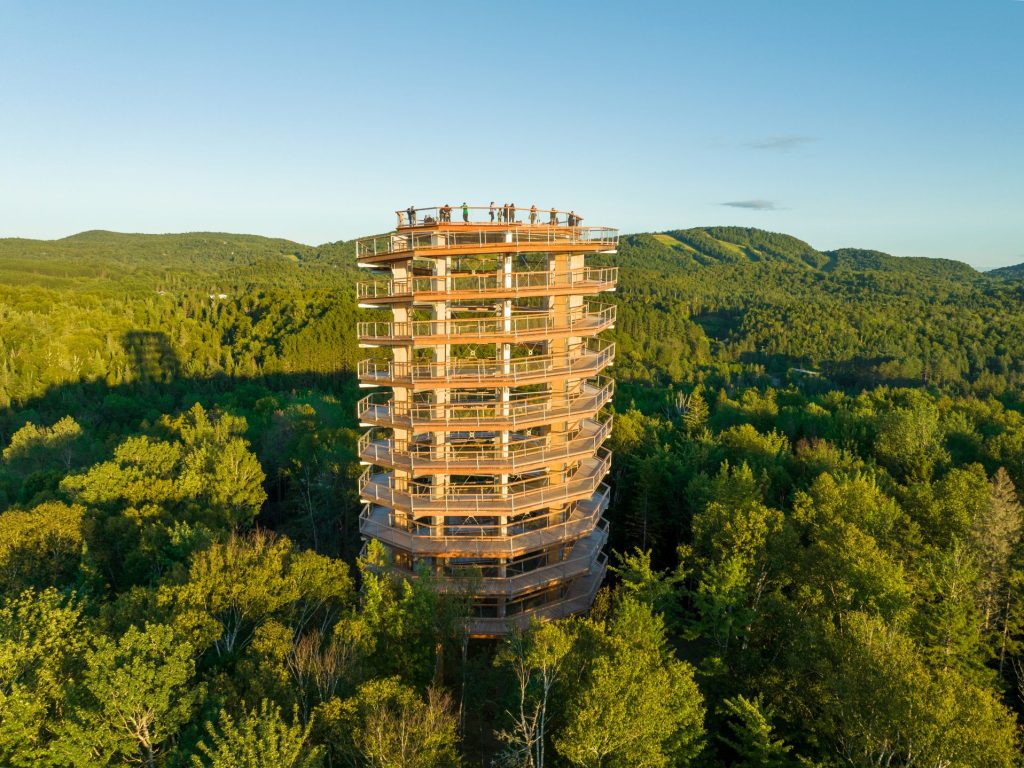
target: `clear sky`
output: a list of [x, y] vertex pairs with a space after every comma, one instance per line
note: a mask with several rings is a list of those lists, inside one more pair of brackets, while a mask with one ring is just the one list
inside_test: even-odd
[[857, 245], [907, 255], [950, 256], [985, 269], [1024, 261], [1024, 3], [1020, 0], [677, 0], [673, 2], [229, 2], [62, 2], [0, 0], [0, 236], [59, 237], [87, 229], [152, 232], [207, 230], [255, 233], [317, 243], [382, 231], [393, 223], [392, 210], [414, 204], [512, 202], [577, 209], [590, 223], [616, 226], [627, 232], [727, 224], [759, 227], [795, 235], [822, 249]]

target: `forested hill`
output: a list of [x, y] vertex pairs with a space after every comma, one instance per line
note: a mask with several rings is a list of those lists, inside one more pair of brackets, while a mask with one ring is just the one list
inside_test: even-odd
[[[793, 369], [815, 370], [843, 386], [922, 385], [996, 394], [1022, 386], [1019, 361], [1024, 358], [1024, 316], [1021, 286], [949, 260], [896, 257], [862, 248], [821, 252], [795, 237], [753, 229], [712, 227], [623, 236], [618, 255], [607, 259], [621, 267], [619, 301], [620, 380], [663, 385], [709, 375], [757, 374], [777, 383]], [[281, 239], [218, 233], [143, 235], [93, 231], [54, 241], [0, 239], [0, 293], [6, 323], [0, 343], [0, 406], [42, 393], [50, 384], [102, 377], [111, 384], [132, 379], [125, 333], [141, 329], [165, 333], [184, 371], [201, 376], [350, 369], [358, 355], [352, 334], [356, 314], [352, 286], [357, 277], [351, 241], [313, 247]]]
[[111, 387], [158, 374], [141, 370], [139, 340], [158, 334], [175, 358], [175, 371], [191, 378], [351, 370], [357, 350], [354, 342], [355, 302], [353, 287], [356, 273], [351, 242], [312, 247], [280, 239], [217, 233], [142, 235], [92, 231], [53, 241], [0, 238], [0, 407], [35, 396], [58, 384], [100, 380]]
[[380, 549], [361, 550], [357, 401], [355, 323], [373, 314], [356, 308], [353, 243], [311, 245], [217, 232], [151, 236], [90, 232], [57, 241], [0, 240], [0, 766], [214, 768], [261, 763], [299, 768], [500, 766], [565, 768], [634, 766], [819, 768], [1020, 766], [1020, 713], [1024, 711], [1024, 525], [1017, 489], [1024, 486], [1024, 284], [937, 259], [905, 259], [870, 250], [819, 251], [796, 238], [757, 230], [717, 227], [624, 236], [618, 253], [594, 259], [620, 266], [619, 291], [595, 299], [618, 303], [615, 414], [608, 545], [613, 570], [588, 617], [549, 623], [507, 643], [464, 643], [461, 598], [436, 591], [428, 566], [406, 581], [382, 576]]
[[224, 233], [150, 234], [130, 234], [93, 230], [57, 240], [0, 239], [0, 283], [58, 287], [67, 286], [76, 291], [100, 286], [127, 291], [161, 289], [180, 284], [195, 287], [198, 280], [226, 280], [230, 286], [246, 281], [272, 286], [277, 281], [288, 282], [296, 272], [285, 269], [276, 274], [270, 267], [286, 266], [285, 262], [301, 265], [329, 261], [334, 269], [354, 270], [352, 244], [338, 243], [312, 247], [286, 240]]
[[878, 251], [855, 248], [847, 248], [830, 251], [819, 251], [793, 236], [749, 228], [729, 227], [705, 227], [651, 234], [627, 235], [623, 241], [623, 251], [651, 251], [651, 257], [679, 267], [690, 267], [757, 262], [784, 264], [828, 272], [838, 270], [857, 271], [874, 270], [956, 278], [971, 278], [979, 274], [965, 263], [945, 259], [897, 257]]
[[1019, 264], [992, 270], [986, 274], [996, 277], [1014, 279], [1024, 279], [1024, 263]]
[[632, 365], [631, 352], [660, 361], [659, 370], [680, 381], [710, 362], [756, 364], [776, 379], [794, 368], [814, 369], [844, 386], [870, 386], [880, 383], [953, 387], [965, 390], [1000, 392], [1023, 384], [1019, 361], [1024, 358], [1024, 294], [1020, 285], [1001, 281], [959, 262], [939, 259], [901, 258], [870, 250], [850, 249], [822, 252], [791, 236], [751, 229], [716, 227], [626, 236], [612, 261], [620, 267], [620, 299], [625, 305], [619, 332], [630, 376], [653, 381], [649, 364]]

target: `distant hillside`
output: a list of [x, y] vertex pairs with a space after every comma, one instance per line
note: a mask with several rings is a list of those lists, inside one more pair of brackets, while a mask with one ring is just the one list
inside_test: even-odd
[[1024, 279], [1024, 263], [992, 270], [986, 273], [991, 276], [1007, 279]]
[[[619, 291], [601, 298], [618, 304], [616, 375], [624, 386], [629, 382], [680, 385], [710, 376], [724, 382], [741, 375], [775, 383], [799, 368], [820, 372], [836, 385], [909, 384], [996, 392], [1024, 387], [1024, 298], [1015, 282], [1003, 279], [1019, 268], [980, 274], [964, 263], [939, 259], [903, 258], [868, 249], [819, 250], [791, 235], [738, 227], [703, 227], [623, 236], [617, 254], [594, 257], [594, 263], [619, 265]], [[92, 231], [53, 241], [0, 239], [0, 305], [15, 308], [5, 317], [0, 354], [16, 355], [15, 375], [0, 373], [0, 405], [39, 392], [48, 382], [73, 380], [84, 375], [128, 376], [121, 340], [133, 330], [165, 332], [184, 368], [204, 377], [232, 371], [329, 370], [360, 358], [353, 332], [356, 316], [354, 282], [360, 278], [351, 241], [312, 246], [281, 239], [212, 232], [152, 235]]]
[[897, 257], [879, 251], [849, 248], [823, 252], [792, 236], [740, 227], [710, 227], [623, 236], [618, 253], [607, 261], [620, 267], [617, 376], [622, 380], [687, 380], [708, 364], [762, 367], [774, 382], [791, 370], [813, 369], [846, 386], [869, 386], [879, 383], [977, 388], [995, 392], [1022, 386], [1024, 370], [1024, 305], [1013, 285], [953, 260]]
[[624, 249], [643, 254], [643, 258], [670, 268], [707, 266], [772, 261], [817, 269], [828, 262], [828, 258], [802, 241], [788, 235], [735, 227], [706, 227], [647, 234], [626, 235], [622, 239]]
[[954, 279], [975, 278], [980, 274], [966, 263], [945, 259], [898, 257], [875, 250], [847, 248], [830, 251], [818, 251], [807, 243], [789, 235], [749, 228], [731, 227], [704, 227], [647, 234], [628, 235], [623, 238], [625, 248], [639, 251], [660, 265], [675, 268], [751, 263], [772, 263], [822, 271], [877, 271], [909, 273]]
[[98, 379], [111, 383], [131, 382], [140, 376], [140, 339], [157, 339], [167, 352], [160, 357], [177, 361], [168, 369], [192, 378], [302, 372], [334, 372], [350, 369], [358, 353], [354, 338], [356, 311], [353, 283], [356, 270], [352, 243], [342, 242], [315, 247], [284, 240], [247, 235], [208, 233], [153, 235], [92, 231], [57, 240], [0, 239], [0, 409], [39, 395], [53, 386]]
[[133, 234], [93, 230], [56, 240], [35, 240], [16, 238], [0, 238], [0, 284], [33, 285], [54, 289], [149, 290], [201, 283], [203, 287], [227, 284], [264, 285], [271, 287], [295, 281], [297, 269], [306, 265], [355, 272], [352, 243], [341, 242], [312, 246], [281, 239], [247, 235], [204, 232], [173, 234]]
[[911, 273], [951, 279], [970, 279], [978, 277], [979, 273], [971, 266], [962, 262], [948, 259], [917, 257], [897, 257], [879, 251], [849, 248], [825, 252], [831, 260], [827, 268], [835, 270], [847, 269], [853, 271], [875, 270], [882, 271]]

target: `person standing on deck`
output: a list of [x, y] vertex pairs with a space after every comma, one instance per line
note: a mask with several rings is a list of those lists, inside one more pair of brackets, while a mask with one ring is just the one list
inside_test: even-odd
[[468, 206], [465, 201], [462, 205], [462, 212], [464, 224], [469, 222], [469, 210]]
[[557, 211], [554, 207], [550, 211], [550, 216], [549, 225], [553, 226], [557, 225]]
[[516, 220], [515, 215], [516, 217], [516, 209], [514, 203], [510, 203], [510, 222], [514, 223]]
[[416, 226], [416, 210], [414, 206], [409, 206], [406, 212], [407, 214], [408, 222], [410, 226]]
[[491, 201], [489, 209], [490, 220], [491, 224], [495, 222], [495, 205], [494, 201]]
[[531, 225], [534, 225], [536, 223], [537, 215], [537, 208], [535, 204], [531, 205], [529, 219]]

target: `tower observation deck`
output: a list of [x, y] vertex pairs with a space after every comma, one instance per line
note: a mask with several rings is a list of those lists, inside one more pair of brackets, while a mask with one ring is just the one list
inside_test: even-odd
[[532, 620], [563, 617], [589, 608], [605, 574], [606, 510], [610, 490], [603, 482], [612, 456], [602, 445], [613, 425], [604, 408], [613, 395], [613, 381], [601, 374], [613, 361], [615, 346], [598, 335], [615, 324], [615, 306], [587, 298], [616, 288], [617, 268], [586, 266], [587, 254], [615, 252], [617, 230], [583, 225], [577, 216], [562, 211], [458, 206], [411, 209], [399, 212], [395, 232], [356, 242], [358, 265], [375, 271], [376, 279], [357, 284], [360, 307], [391, 310], [391, 320], [358, 323], [359, 346], [380, 350], [358, 366], [360, 387], [389, 389], [368, 394], [357, 405], [360, 424], [371, 429], [359, 441], [360, 460], [367, 468], [359, 480], [362, 536], [383, 543], [387, 568], [409, 575], [426, 566], [442, 589], [471, 593], [469, 631], [472, 636], [500, 636]]

